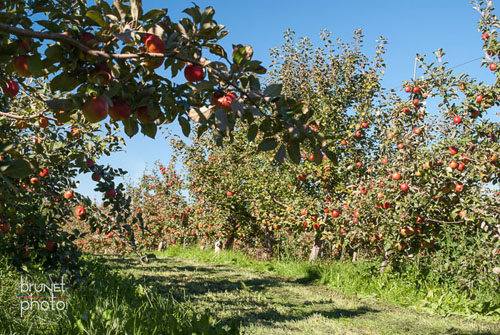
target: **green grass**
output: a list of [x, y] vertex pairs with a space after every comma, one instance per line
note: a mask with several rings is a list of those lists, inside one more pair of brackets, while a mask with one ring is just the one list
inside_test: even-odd
[[[109, 267], [102, 265], [101, 259], [89, 258], [87, 266], [87, 270], [91, 273], [86, 281], [78, 287], [71, 288], [63, 296], [68, 297], [68, 309], [62, 312], [42, 311], [34, 310], [26, 313], [21, 317], [19, 301], [13, 298], [19, 293], [20, 274], [4, 264], [0, 268], [0, 334], [134, 334], [138, 335], [165, 334], [221, 334], [226, 332], [211, 323], [207, 314], [196, 313], [190, 303], [185, 299], [182, 304], [177, 303], [170, 292], [163, 294], [158, 293], [156, 289], [146, 286], [144, 282], [122, 272], [110, 271]], [[29, 283], [51, 283], [45, 276], [31, 274]]]
[[338, 261], [317, 263], [311, 264], [305, 261], [285, 260], [256, 261], [241, 253], [225, 250], [218, 254], [210, 251], [202, 251], [196, 248], [172, 247], [158, 254], [165, 256], [176, 256], [208, 262], [231, 265], [242, 268], [298, 279], [304, 282], [315, 281], [340, 291], [345, 294], [365, 298], [374, 298], [406, 307], [410, 307], [420, 311], [435, 313], [443, 316], [458, 315], [496, 322], [500, 321], [500, 291], [491, 289], [477, 290], [473, 299], [464, 291], [447, 284], [421, 280], [419, 273], [409, 270], [404, 274], [392, 273], [389, 268], [384, 274], [380, 274], [378, 264], [360, 261], [355, 263]]

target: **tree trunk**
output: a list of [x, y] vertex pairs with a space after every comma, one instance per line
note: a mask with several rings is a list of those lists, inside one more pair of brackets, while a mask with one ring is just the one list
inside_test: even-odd
[[322, 242], [321, 237], [321, 233], [316, 233], [316, 234], [313, 246], [311, 250], [309, 258], [309, 262], [313, 262], [314, 261], [318, 258], [320, 250], [321, 250]]
[[225, 243], [224, 246], [225, 249], [232, 249], [236, 235], [237, 224], [237, 220], [235, 218], [231, 218], [229, 219], [231, 230], [230, 228], [230, 233], [228, 238]]

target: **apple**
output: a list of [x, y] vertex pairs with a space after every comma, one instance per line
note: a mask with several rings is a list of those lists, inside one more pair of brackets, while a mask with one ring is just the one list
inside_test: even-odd
[[0, 231], [4, 234], [8, 234], [10, 232], [11, 228], [10, 223], [6, 222], [2, 222], [4, 223], [0, 223]]
[[106, 191], [105, 196], [108, 198], [112, 198], [116, 197], [116, 190], [112, 188], [113, 189], [108, 189], [110, 190]]
[[42, 177], [47, 177], [49, 174], [49, 170], [46, 168], [45, 168], [41, 171], [39, 171], [39, 176]]
[[19, 84], [16, 82], [12, 80], [8, 80], [6, 84], [5, 82], [2, 87], [3, 91], [6, 96], [12, 97], [16, 96], [19, 92]]
[[409, 188], [408, 184], [407, 183], [403, 183], [400, 185], [400, 189], [403, 191], [407, 191]]
[[91, 34], [93, 33], [84, 32], [80, 34], [79, 39], [81, 43], [89, 47], [92, 47], [97, 41], [95, 35]]
[[416, 86], [416, 87], [413, 88], [413, 92], [414, 94], [418, 94], [420, 92], [420, 88]]
[[49, 123], [48, 119], [44, 117], [40, 117], [38, 121], [40, 129], [41, 128], [46, 128], [49, 124]]
[[33, 177], [30, 179], [30, 183], [33, 185], [38, 184], [40, 180], [39, 179], [38, 177]]
[[476, 96], [476, 101], [480, 103], [481, 101], [482, 103], [483, 97], [484, 96], [480, 94]]
[[401, 150], [404, 148], [404, 144], [403, 143], [399, 143], [397, 146], [398, 149]]
[[451, 155], [455, 155], [458, 154], [458, 148], [457, 148], [453, 146], [451, 146], [450, 148], [449, 146], [449, 151]]
[[229, 197], [233, 196], [233, 192], [232, 191], [228, 191], [227, 190], [226, 195]]
[[147, 52], [152, 53], [163, 53], [165, 49], [165, 43], [161, 38], [156, 35], [150, 34], [146, 34], [144, 37], [144, 41]]
[[103, 120], [108, 116], [109, 108], [107, 101], [102, 97], [93, 97], [85, 103], [82, 108], [83, 113], [85, 117], [88, 122], [95, 123], [99, 122]]
[[139, 107], [136, 112], [137, 113], [137, 117], [143, 125], [144, 124], [153, 124], [156, 118], [150, 111], [148, 107], [144, 106], [140, 107]]
[[366, 188], [362, 188], [360, 192], [363, 194], [367, 194], [367, 189]]
[[489, 37], [489, 33], [483, 33], [481, 38], [484, 40], [487, 40]]
[[388, 163], [388, 159], [384, 157], [382, 160], [381, 160], [383, 164], [387, 164]]
[[79, 218], [85, 215], [86, 213], [86, 211], [84, 207], [83, 206], [79, 206], [75, 209], [75, 213], [78, 218]]
[[98, 77], [97, 82], [106, 85], [110, 83], [113, 78], [111, 70], [108, 65], [108, 64], [104, 62], [96, 65], [92, 73], [95, 77]]
[[221, 91], [216, 91], [212, 97], [211, 102], [213, 104], [218, 108], [220, 108], [226, 110], [231, 110], [231, 102], [233, 99], [237, 99], [235, 94], [231, 92], [225, 93]]
[[367, 128], [368, 127], [368, 123], [367, 122], [363, 122], [362, 124], [361, 122], [361, 127], [363, 128]]
[[55, 251], [56, 247], [57, 247], [57, 243], [54, 241], [47, 241], [45, 245], [45, 247], [47, 251], [51, 252]]
[[449, 164], [449, 166], [451, 169], [455, 169], [457, 168], [459, 164], [455, 161], [451, 161]]
[[29, 77], [33, 74], [29, 71], [27, 62], [29, 57], [30, 56], [25, 55], [21, 55], [16, 57], [13, 62], [13, 67], [17, 74], [24, 77]]
[[464, 186], [460, 184], [456, 184], [455, 187], [455, 193], [461, 193], [463, 190]]
[[320, 226], [318, 223], [314, 223], [313, 225], [313, 229], [316, 230], [317, 230], [321, 227]]
[[98, 172], [94, 172], [91, 177], [93, 181], [94, 181], [98, 182], [101, 178], [101, 176]]
[[23, 259], [27, 259], [29, 257], [30, 253], [29, 247], [25, 246], [20, 249], [21, 253], [22, 252], [21, 256]]
[[465, 165], [463, 163], [459, 163], [457, 168], [459, 171], [463, 171], [465, 169]]
[[71, 198], [72, 200], [74, 196], [74, 192], [71, 190], [66, 190], [63, 195], [64, 198], [70, 200]]
[[338, 217], [340, 215], [339, 211], [335, 210], [333, 210], [331, 214], [333, 218], [334, 217]]
[[27, 232], [26, 228], [25, 228], [22, 226], [18, 224], [16, 227], [16, 233], [19, 235], [25, 235]]
[[417, 135], [421, 134], [421, 129], [419, 128], [414, 128], [413, 133]]
[[404, 89], [404, 90], [406, 93], [410, 93], [412, 89], [411, 86], [406, 86]]
[[357, 162], [356, 164], [358, 168], [361, 168], [362, 166], [362, 162]]
[[203, 80], [206, 72], [204, 67], [201, 66], [196, 64], [189, 64], [185, 67], [184, 74], [184, 75], [187, 81], [192, 82], [198, 82]]
[[459, 116], [455, 116], [453, 120], [454, 123], [456, 124], [460, 124], [462, 122], [462, 118]]
[[114, 100], [113, 101], [113, 105], [109, 110], [109, 114], [111, 118], [112, 119], [116, 121], [123, 120], [129, 118], [131, 114], [131, 110], [129, 105], [125, 102], [122, 100], [116, 99]]
[[343, 140], [341, 140], [341, 145], [345, 146], [346, 144], [347, 146], [347, 141]]
[[154, 57], [156, 58], [148, 58], [144, 63], [146, 67], [153, 70], [160, 67], [163, 63], [164, 59], [162, 58]]
[[466, 210], [460, 210], [459, 212], [459, 216], [464, 217], [466, 214], [467, 213]]
[[360, 216], [360, 213], [357, 211], [354, 212], [354, 217], [357, 218]]
[[360, 131], [356, 131], [355, 135], [356, 137], [360, 137], [361, 136], [361, 132]]
[[402, 111], [402, 112], [406, 114], [410, 114], [411, 112], [410, 108], [408, 107], [404, 107]]
[[419, 105], [420, 101], [418, 99], [414, 99], [413, 102], [413, 103], [415, 106]]
[[491, 71], [495, 71], [497, 67], [495, 63], [491, 63], [489, 66], [489, 67]]
[[401, 177], [400, 173], [396, 172], [395, 171], [392, 175], [392, 178], [396, 180], [400, 180], [401, 178]]
[[307, 211], [303, 209], [302, 211], [301, 209], [301, 215], [304, 216], [307, 214]]
[[95, 162], [91, 159], [87, 159], [86, 164], [89, 168], [91, 168], [95, 166]]

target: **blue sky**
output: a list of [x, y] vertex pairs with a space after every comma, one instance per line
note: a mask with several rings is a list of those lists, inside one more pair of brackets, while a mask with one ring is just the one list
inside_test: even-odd
[[[469, 1], [462, 0], [418, 1], [385, 0], [381, 1], [367, 0], [358, 0], [354, 6], [350, 1], [329, 0], [303, 1], [238, 1], [217, 0], [195, 2], [199, 7], [213, 6], [215, 10], [215, 18], [219, 24], [225, 25], [230, 34], [222, 40], [222, 44], [228, 51], [232, 44], [251, 44], [254, 50], [254, 59], [261, 60], [266, 67], [270, 64], [269, 49], [283, 43], [283, 31], [289, 28], [296, 32], [296, 37], [308, 37], [315, 41], [319, 41], [319, 34], [324, 28], [332, 33], [332, 40], [339, 37], [345, 40], [350, 40], [355, 29], [362, 29], [365, 36], [365, 52], [370, 58], [374, 51], [375, 42], [381, 35], [388, 39], [386, 59], [387, 66], [383, 86], [387, 88], [399, 87], [402, 81], [412, 79], [416, 53], [431, 55], [433, 51], [443, 47], [446, 54], [444, 59], [452, 66], [483, 56], [481, 36], [477, 28], [479, 13], [475, 11]], [[165, 163], [170, 159], [171, 152], [169, 145], [163, 134], [159, 132], [155, 141], [140, 134], [131, 139], [127, 139], [126, 152], [115, 153], [100, 160], [98, 164], [109, 164], [129, 171], [129, 178], [136, 180], [142, 173], [146, 165], [150, 168], [157, 159]], [[159, 1], [143, 0], [144, 9], [168, 7], [168, 12], [173, 21], [185, 16], [182, 10], [193, 5], [191, 1], [178, 0], [174, 1]], [[466, 65], [458, 67], [457, 71], [468, 73], [481, 80], [492, 83], [496, 77], [488, 69], [480, 68], [481, 61], [477, 60]], [[81, 182], [78, 191], [92, 198], [100, 199], [102, 195], [93, 192], [94, 184], [88, 175], [84, 175], [79, 178]], [[175, 133], [181, 134], [179, 128], [175, 122], [169, 129]]]

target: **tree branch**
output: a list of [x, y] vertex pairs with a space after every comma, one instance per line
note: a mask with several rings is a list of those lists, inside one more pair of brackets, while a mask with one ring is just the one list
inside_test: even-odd
[[2, 112], [0, 112], [0, 116], [2, 116], [13, 119], [18, 120], [28, 120], [35, 119], [41, 117], [57, 122], [58, 120], [54, 118], [47, 116], [43, 115], [43, 113], [35, 114], [36, 115], [25, 116], [8, 113]]

